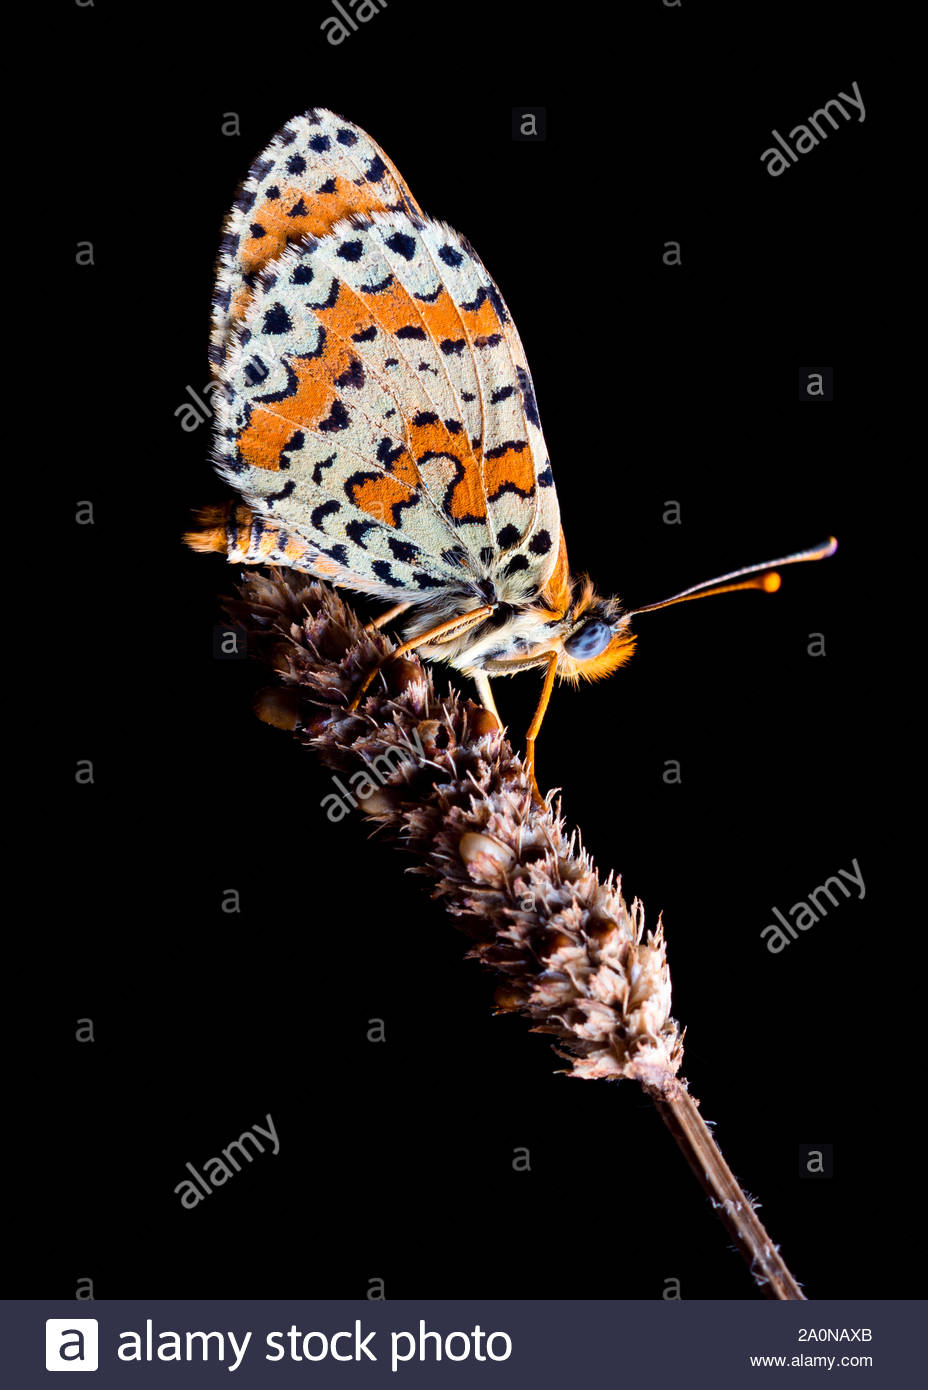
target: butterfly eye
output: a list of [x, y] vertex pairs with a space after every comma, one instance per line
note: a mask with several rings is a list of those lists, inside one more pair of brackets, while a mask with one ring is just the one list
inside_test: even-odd
[[564, 648], [568, 655], [578, 660], [586, 660], [598, 656], [608, 647], [613, 635], [612, 629], [603, 621], [596, 619], [586, 623], [565, 640]]

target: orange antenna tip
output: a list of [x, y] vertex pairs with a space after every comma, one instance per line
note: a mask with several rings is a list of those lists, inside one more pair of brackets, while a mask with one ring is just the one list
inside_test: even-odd
[[825, 558], [835, 553], [838, 544], [836, 538], [829, 536], [826, 541], [818, 546], [763, 563], [745, 567], [692, 587], [662, 602], [646, 605], [629, 612], [628, 617], [657, 610], [684, 601], [747, 589], [756, 589], [771, 593], [777, 592], [781, 585], [781, 578], [775, 567]]

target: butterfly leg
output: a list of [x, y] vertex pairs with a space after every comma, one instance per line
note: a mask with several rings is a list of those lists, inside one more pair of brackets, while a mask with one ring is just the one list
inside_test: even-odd
[[502, 728], [502, 721], [495, 703], [489, 678], [485, 672], [477, 670], [472, 677], [481, 703], [494, 717]]
[[358, 692], [348, 707], [350, 712], [357, 709], [366, 691], [385, 662], [392, 661], [410, 651], [434, 641], [447, 640], [451, 637], [467, 631], [494, 612], [494, 605], [484, 605], [479, 608], [449, 619], [401, 644], [384, 661], [377, 664], [366, 676]]
[[526, 735], [525, 767], [531, 781], [534, 799], [540, 803], [544, 801], [539, 791], [535, 771], [535, 742], [551, 697], [557, 668], [558, 655], [556, 651], [549, 653], [540, 699]]
[[365, 631], [372, 632], [378, 630], [392, 621], [403, 613], [411, 606], [409, 602], [400, 602], [381, 614], [366, 625]]

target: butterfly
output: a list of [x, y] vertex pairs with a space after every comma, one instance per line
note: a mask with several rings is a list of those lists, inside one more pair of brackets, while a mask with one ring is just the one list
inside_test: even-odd
[[[390, 159], [363, 130], [328, 110], [314, 109], [289, 121], [256, 160], [237, 195], [222, 238], [214, 294], [210, 358], [216, 381], [215, 467], [242, 500], [199, 512], [200, 528], [184, 538], [194, 550], [223, 552], [231, 563], [282, 565], [391, 604], [375, 625], [401, 620], [402, 641], [393, 656], [415, 649], [425, 660], [442, 660], [474, 680], [481, 701], [499, 721], [490, 678], [538, 669], [544, 673], [540, 699], [526, 736], [526, 768], [537, 796], [533, 747], [556, 680], [598, 680], [625, 664], [633, 652], [632, 617], [673, 603], [735, 589], [779, 587], [776, 567], [833, 554], [836, 541], [719, 577], [656, 604], [630, 611], [570, 572], [554, 480], [525, 351], [501, 293], [466, 238], [424, 214]], [[356, 708], [375, 671], [353, 701]]]

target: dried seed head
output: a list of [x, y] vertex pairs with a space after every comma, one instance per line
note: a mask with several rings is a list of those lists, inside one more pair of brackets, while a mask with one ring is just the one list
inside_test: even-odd
[[574, 1077], [633, 1078], [658, 1089], [674, 1076], [683, 1058], [679, 1030], [670, 1015], [670, 986], [661, 925], [647, 935], [640, 902], [628, 907], [613, 876], [602, 881], [575, 833], [567, 837], [562, 819], [551, 805], [536, 805], [522, 765], [489, 712], [451, 692], [437, 700], [430, 673], [411, 655], [387, 667], [387, 682], [375, 681], [357, 713], [347, 708], [363, 677], [387, 658], [391, 644], [381, 632], [370, 632], [336, 593], [284, 570], [246, 576], [241, 603], [229, 606], [267, 639], [274, 663], [306, 703], [321, 710], [309, 725], [295, 725], [295, 736], [312, 747], [326, 764], [340, 770], [383, 769], [383, 786], [362, 801], [362, 808], [400, 841], [475, 944], [469, 954], [504, 974], [505, 982], [497, 996], [498, 1010], [523, 1012], [537, 1031], [549, 1034]]
[[424, 673], [419, 662], [406, 658], [399, 658], [390, 662], [385, 669], [385, 675], [389, 689], [395, 694], [402, 693], [413, 681], [420, 681], [424, 679]]
[[490, 840], [489, 835], [475, 835], [468, 830], [468, 834], [462, 835], [457, 845], [457, 850], [466, 865], [473, 863], [484, 855], [488, 858], [505, 867], [513, 862], [513, 854], [505, 845], [501, 845], [495, 840]]
[[258, 693], [254, 703], [255, 712], [262, 721], [274, 727], [290, 731], [294, 731], [299, 721], [300, 697], [294, 689], [279, 686], [265, 689]]
[[388, 792], [379, 787], [367, 796], [357, 798], [359, 806], [363, 813], [367, 815], [381, 817], [390, 815], [395, 811], [396, 799]]
[[493, 713], [481, 705], [468, 715], [468, 732], [475, 741], [489, 734], [499, 732], [501, 726]]

